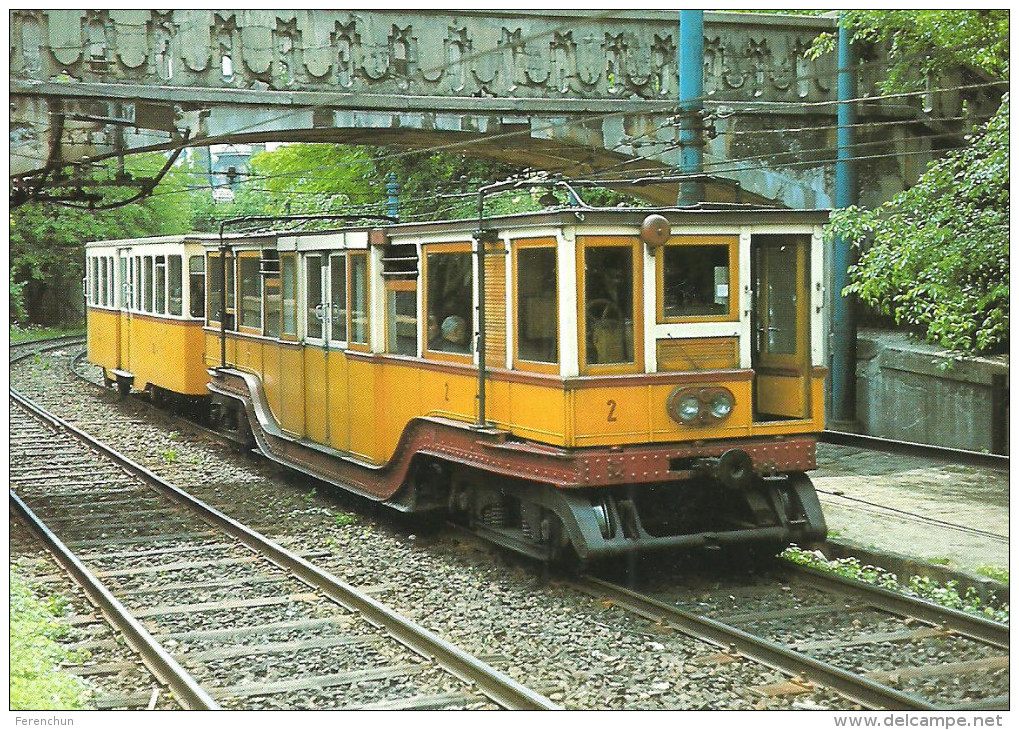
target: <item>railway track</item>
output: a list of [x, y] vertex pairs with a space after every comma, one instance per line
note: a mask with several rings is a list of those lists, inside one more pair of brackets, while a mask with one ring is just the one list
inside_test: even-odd
[[[294, 554], [177, 488], [12, 391], [10, 395], [11, 440], [11, 510], [43, 540], [182, 706], [197, 708], [376, 708], [499, 707], [518, 709], [553, 709], [557, 705], [308, 562], [314, 554]], [[105, 699], [109, 706], [144, 706], [151, 699], [148, 694]]]
[[[632, 590], [610, 581], [588, 576], [569, 581], [573, 587], [597, 599], [718, 646], [721, 663], [740, 656], [761, 662], [786, 674], [791, 679], [755, 689], [765, 695], [808, 693], [819, 686], [827, 687], [868, 708], [896, 710], [1008, 709], [1009, 627], [975, 615], [949, 609], [878, 587], [799, 566], [785, 566], [754, 581], [696, 588], [657, 588], [650, 592]], [[988, 674], [999, 674], [989, 682]]]
[[825, 443], [862, 449], [931, 459], [946, 463], [971, 466], [1008, 472], [1010, 459], [1007, 455], [979, 452], [885, 438], [839, 431], [825, 430], [821, 435], [820, 440]]
[[[737, 654], [782, 671], [789, 680], [754, 688], [763, 694], [788, 695], [806, 693], [820, 687], [829, 687], [865, 707], [897, 709], [993, 709], [1008, 706], [1007, 684], [999, 693], [992, 684], [980, 686], [981, 679], [1008, 669], [1008, 628], [873, 588], [845, 580], [840, 584], [828, 575], [788, 568], [783, 571], [782, 593], [773, 585], [733, 585], [721, 590], [636, 592], [596, 579], [583, 579], [572, 587], [657, 623], [701, 639], [719, 647], [718, 662], [731, 661]], [[910, 656], [923, 660], [927, 646], [934, 646], [939, 653], [959, 655], [955, 659], [910, 664]], [[810, 626], [809, 636], [797, 631]], [[972, 689], [965, 689], [975, 677]]]

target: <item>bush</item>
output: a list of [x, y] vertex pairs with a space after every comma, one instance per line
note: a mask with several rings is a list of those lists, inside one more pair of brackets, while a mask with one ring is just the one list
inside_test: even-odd
[[67, 628], [55, 619], [62, 612], [60, 603], [39, 600], [19, 576], [12, 575], [10, 581], [10, 710], [62, 710], [81, 709], [85, 707], [88, 688], [79, 677], [58, 671], [58, 666], [61, 662], [73, 660], [77, 657], [57, 642]]
[[851, 282], [846, 290], [902, 325], [919, 328], [930, 342], [961, 352], [983, 354], [1007, 351], [1009, 336], [1009, 238], [1009, 102], [1007, 94], [997, 112], [987, 125], [969, 138], [968, 145], [931, 164], [915, 186], [873, 210], [851, 207], [834, 213], [826, 233], [848, 240], [861, 249], [859, 262], [849, 270]]

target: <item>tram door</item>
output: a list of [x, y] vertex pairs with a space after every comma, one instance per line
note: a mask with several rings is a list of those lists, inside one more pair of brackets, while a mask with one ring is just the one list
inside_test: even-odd
[[131, 309], [134, 293], [134, 262], [129, 248], [120, 248], [118, 252], [118, 266], [117, 275], [120, 286], [118, 306], [119, 310], [117, 338], [118, 362], [118, 369], [131, 371], [130, 333], [131, 329]]
[[335, 354], [347, 347], [347, 278], [345, 253], [328, 255], [324, 252], [305, 255], [305, 285], [307, 316], [306, 342], [314, 347], [306, 349], [305, 372], [307, 432], [309, 437], [321, 443], [330, 444], [337, 448], [348, 449], [347, 417], [344, 359]]
[[808, 418], [810, 414], [809, 272], [809, 236], [795, 235], [762, 235], [753, 237], [752, 276], [755, 288], [753, 367], [755, 371], [754, 404], [754, 417], [756, 421]]
[[305, 348], [305, 379], [306, 429], [308, 437], [323, 444], [328, 440], [328, 364], [326, 351], [329, 331], [328, 282], [328, 258], [324, 255], [316, 253], [304, 255], [304, 284], [306, 311], [306, 321], [305, 340], [309, 347]]

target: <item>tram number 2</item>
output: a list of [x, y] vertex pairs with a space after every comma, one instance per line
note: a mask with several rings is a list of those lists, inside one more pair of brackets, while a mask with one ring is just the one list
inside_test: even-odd
[[615, 400], [609, 399], [606, 404], [608, 408], [606, 422], [617, 422], [616, 414], [617, 404]]

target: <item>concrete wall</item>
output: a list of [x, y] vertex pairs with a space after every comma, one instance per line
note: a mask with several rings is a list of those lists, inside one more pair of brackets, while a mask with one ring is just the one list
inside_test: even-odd
[[864, 434], [970, 450], [1008, 453], [1008, 357], [954, 359], [947, 350], [913, 340], [899, 331], [861, 330], [857, 340], [857, 412], [859, 431]]

